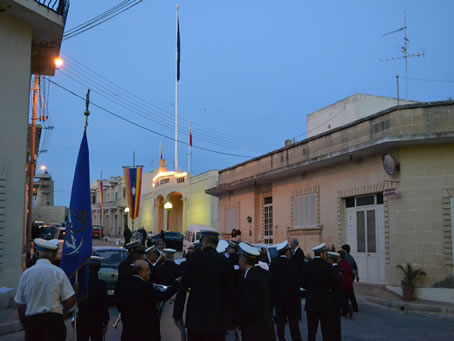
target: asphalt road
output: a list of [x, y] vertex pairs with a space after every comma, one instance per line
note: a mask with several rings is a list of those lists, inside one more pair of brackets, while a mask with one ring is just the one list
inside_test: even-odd
[[[414, 341], [423, 340], [454, 340], [454, 316], [445, 316], [437, 314], [407, 313], [391, 310], [370, 304], [362, 303], [360, 306], [360, 312], [354, 315], [352, 319], [342, 319], [342, 338], [349, 341], [362, 340], [372, 341], [375, 340], [410, 340]], [[111, 319], [108, 332], [106, 335], [106, 340], [111, 341], [120, 340], [121, 332], [121, 322], [117, 329], [111, 328], [117, 315], [115, 307], [110, 309]], [[15, 341], [23, 340], [23, 332], [5, 335], [0, 337], [0, 341]], [[307, 332], [305, 316], [303, 312], [303, 321], [300, 323], [303, 340], [307, 340]], [[170, 318], [161, 321], [161, 328], [175, 328], [173, 322]], [[67, 340], [72, 340], [72, 329], [67, 322]], [[233, 335], [229, 335], [226, 340], [234, 340]], [[291, 340], [289, 332], [287, 329], [287, 340]], [[173, 340], [163, 339], [163, 341], [180, 341], [177, 339]], [[322, 340], [320, 332], [317, 340]]]

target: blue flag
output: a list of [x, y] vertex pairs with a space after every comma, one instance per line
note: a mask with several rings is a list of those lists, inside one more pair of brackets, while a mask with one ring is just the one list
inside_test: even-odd
[[74, 176], [71, 195], [69, 220], [66, 227], [66, 231], [62, 254], [61, 267], [65, 272], [73, 284], [77, 276], [77, 281], [80, 287], [80, 291], [78, 295], [78, 301], [84, 299], [88, 293], [88, 262], [92, 254], [92, 223], [91, 214], [90, 191], [89, 160], [89, 153], [86, 132], [84, 132], [83, 138], [80, 147]]

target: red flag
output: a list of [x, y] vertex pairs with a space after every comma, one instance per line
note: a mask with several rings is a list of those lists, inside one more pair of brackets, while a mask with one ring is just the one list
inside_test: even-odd
[[192, 132], [190, 128], [189, 138], [189, 142], [191, 148], [192, 146]]

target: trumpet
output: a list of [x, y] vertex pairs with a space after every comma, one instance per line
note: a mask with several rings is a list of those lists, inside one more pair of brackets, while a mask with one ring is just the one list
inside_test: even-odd
[[112, 326], [112, 327], [116, 329], [121, 319], [121, 313], [119, 313], [117, 318], [115, 322]]

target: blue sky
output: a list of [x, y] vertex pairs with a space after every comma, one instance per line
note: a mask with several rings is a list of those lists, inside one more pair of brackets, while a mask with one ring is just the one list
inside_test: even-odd
[[[224, 168], [281, 147], [288, 138], [304, 139], [306, 115], [355, 93], [363, 93], [384, 96], [396, 96], [396, 73], [401, 77], [400, 95], [405, 95], [404, 61], [379, 62], [384, 58], [402, 55], [403, 32], [384, 37], [380, 35], [403, 26], [403, 11], [407, 11], [409, 53], [425, 50], [425, 58], [408, 58], [409, 99], [421, 101], [445, 100], [454, 96], [454, 50], [452, 43], [454, 2], [448, 1], [296, 1], [268, 1], [180, 0], [181, 59], [181, 78], [179, 88], [180, 141], [188, 142], [188, 119], [192, 121], [193, 145], [243, 157], [230, 156], [194, 149], [192, 167], [194, 173]], [[96, 104], [122, 117], [166, 136], [174, 137], [175, 67], [175, 2], [146, 0], [117, 17], [76, 37], [63, 41], [61, 51], [65, 63], [51, 80], [84, 97], [89, 85], [91, 89], [91, 100]], [[136, 164], [144, 165], [147, 172], [158, 166], [160, 140], [169, 168], [173, 168], [174, 150], [173, 142], [117, 118], [92, 105], [88, 131], [91, 180], [99, 179], [102, 170], [104, 177], [122, 175], [122, 166], [131, 165], [133, 150], [136, 154]], [[49, 124], [55, 127], [42, 144], [37, 165], [45, 164], [55, 183], [55, 204], [68, 206], [76, 158], [83, 131], [85, 105], [83, 101], [51, 83], [48, 93]], [[121, 1], [72, 1], [66, 25], [69, 29], [95, 16]], [[187, 146], [179, 144], [179, 167], [187, 171]]]

